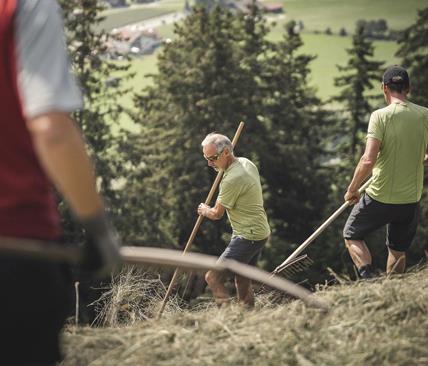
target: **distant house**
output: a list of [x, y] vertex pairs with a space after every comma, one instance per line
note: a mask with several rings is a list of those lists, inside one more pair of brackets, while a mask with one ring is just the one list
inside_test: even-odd
[[[233, 12], [248, 13], [254, 1], [250, 0], [234, 0], [236, 1], [230, 0], [232, 1], [225, 1], [221, 4]], [[259, 1], [255, 1], [255, 6], [262, 10], [263, 6]]]
[[124, 7], [128, 6], [126, 0], [103, 0], [103, 3], [107, 4], [111, 7]]
[[112, 32], [112, 36], [107, 45], [107, 51], [110, 57], [115, 58], [119, 58], [124, 55], [130, 55], [139, 56], [153, 53], [157, 47], [161, 46], [161, 37], [152, 29], [146, 29], [133, 25], [131, 26], [126, 26], [119, 29], [114, 29]]
[[279, 3], [273, 3], [271, 4], [264, 4], [263, 7], [265, 12], [268, 13], [272, 13], [277, 14], [282, 13], [284, 12], [283, 5]]

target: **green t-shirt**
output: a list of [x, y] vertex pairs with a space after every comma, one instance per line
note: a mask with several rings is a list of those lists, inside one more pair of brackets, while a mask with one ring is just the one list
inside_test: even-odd
[[261, 240], [267, 238], [270, 234], [270, 230], [263, 204], [262, 190], [260, 181], [260, 177], [256, 166], [249, 160], [245, 158], [239, 157], [225, 170], [220, 186], [219, 194], [217, 200], [226, 208], [227, 214], [233, 230], [233, 235], [241, 236], [248, 240]]
[[428, 143], [428, 109], [406, 101], [407, 102], [393, 103], [372, 113], [369, 124], [367, 137], [375, 138], [381, 142], [378, 158], [373, 170], [373, 181], [366, 191], [374, 199], [383, 203], [400, 204], [419, 202], [423, 187], [423, 177], [424, 169], [423, 162]]

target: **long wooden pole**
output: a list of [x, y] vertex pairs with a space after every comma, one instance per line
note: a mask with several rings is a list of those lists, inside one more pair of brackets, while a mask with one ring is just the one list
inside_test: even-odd
[[[173, 275], [165, 295], [161, 305], [161, 307], [157, 315], [157, 320], [161, 317], [168, 299], [176, 282], [177, 277], [179, 272], [179, 268], [176, 268]], [[183, 251], [183, 254], [187, 252], [192, 247], [193, 241], [202, 222], [205, 216], [199, 215], [197, 220], [189, 237], [185, 247]], [[217, 175], [214, 181], [206, 199], [205, 204], [209, 205], [216, 190], [222, 178], [223, 174], [223, 170], [220, 170]], [[243, 128], [245, 124], [241, 121], [235, 133], [232, 143], [233, 147], [235, 147]]]
[[[347, 201], [341, 205], [341, 207], [336, 210], [323, 224], [318, 227], [316, 231], [301, 244], [293, 253], [272, 272], [272, 275], [276, 275], [284, 269], [294, 259], [310, 244], [339, 216], [351, 203]], [[370, 178], [364, 185], [360, 187], [359, 192], [360, 194], [365, 191], [365, 190], [370, 184], [373, 178]]]
[[[305, 301], [308, 305], [327, 310], [329, 305], [323, 301], [309, 291], [294, 283], [285, 279], [277, 277], [273, 278], [266, 272], [252, 266], [226, 259], [220, 262], [217, 257], [194, 253], [188, 253], [184, 254], [178, 251], [174, 250], [149, 247], [141, 247], [125, 246], [120, 248], [122, 263], [139, 266], [151, 266], [175, 268], [180, 268], [184, 270], [199, 271], [213, 270], [218, 271], [230, 271], [242, 276], [264, 284], [290, 294]], [[81, 264], [82, 259], [84, 255], [81, 248], [75, 247], [68, 247], [56, 243], [27, 239], [8, 238], [0, 236], [0, 255], [9, 254], [60, 262], [64, 262], [77, 265]]]

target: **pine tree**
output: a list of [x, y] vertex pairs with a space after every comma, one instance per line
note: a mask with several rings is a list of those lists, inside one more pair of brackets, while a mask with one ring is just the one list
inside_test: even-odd
[[[325, 218], [332, 214], [343, 202], [343, 197], [352, 176], [355, 165], [361, 155], [364, 146], [363, 142], [367, 132], [369, 117], [373, 107], [370, 102], [371, 98], [368, 93], [373, 89], [374, 85], [379, 85], [381, 80], [383, 62], [372, 60], [374, 53], [373, 43], [368, 39], [369, 35], [364, 27], [368, 26], [366, 21], [358, 21], [352, 40], [352, 47], [346, 51], [350, 57], [346, 66], [338, 66], [339, 71], [344, 74], [335, 79], [335, 85], [343, 88], [339, 95], [331, 99], [345, 109], [336, 111], [336, 126], [331, 129], [329, 138], [330, 150], [335, 154], [336, 162], [329, 167], [331, 179], [331, 190], [329, 196], [329, 203], [325, 208]], [[318, 247], [319, 252], [324, 258], [324, 262], [337, 271], [351, 270], [351, 262], [343, 242], [342, 231], [347, 215], [347, 211], [332, 224], [327, 232], [322, 235], [322, 248]]]
[[[96, 168], [98, 184], [101, 192], [111, 209], [113, 216], [118, 216], [121, 206], [122, 192], [115, 189], [115, 184], [123, 171], [123, 160], [127, 158], [120, 152], [119, 144], [124, 137], [124, 132], [120, 126], [116, 126], [119, 132], [113, 135], [112, 126], [117, 123], [124, 112], [118, 101], [120, 97], [129, 91], [122, 86], [123, 81], [132, 76], [129, 72], [130, 63], [124, 62], [120, 64], [106, 60], [105, 55], [108, 36], [104, 31], [95, 31], [96, 26], [104, 19], [100, 14], [104, 7], [96, 0], [74, 0], [70, 1], [61, 0], [60, 4], [63, 10], [67, 41], [73, 69], [83, 93], [84, 99], [84, 108], [74, 113], [74, 118], [82, 130]], [[62, 203], [66, 240], [76, 242], [82, 239], [80, 228], [76, 227], [66, 206]]]
[[428, 106], [428, 96], [426, 92], [426, 86], [428, 82], [428, 51], [426, 46], [428, 42], [428, 7], [422, 10], [419, 10], [417, 19], [415, 23], [403, 31], [403, 32], [398, 42], [400, 47], [395, 56], [401, 57], [403, 66], [407, 68], [411, 77], [411, 92], [410, 99], [414, 102], [421, 105]]
[[[104, 19], [99, 15], [104, 8], [96, 0], [61, 0], [66, 30], [67, 42], [74, 72], [80, 85], [84, 98], [84, 108], [74, 113], [73, 117], [82, 130], [88, 149], [95, 164], [99, 189], [107, 204], [120, 235], [125, 238], [129, 235], [129, 231], [139, 230], [123, 224], [132, 221], [134, 210], [138, 210], [139, 201], [135, 201], [135, 206], [130, 209], [130, 203], [125, 190], [116, 188], [123, 180], [128, 184], [133, 182], [126, 179], [128, 172], [126, 163], [130, 150], [122, 147], [126, 140], [126, 133], [117, 125], [118, 133], [114, 134], [112, 130], [113, 125], [118, 122], [123, 111], [118, 101], [121, 96], [129, 91], [122, 86], [122, 81], [132, 76], [129, 72], [129, 63], [125, 62], [120, 64], [108, 61], [105, 57], [106, 43], [108, 36], [105, 32], [96, 30], [97, 25]], [[78, 271], [74, 273], [80, 283], [80, 322], [92, 323], [96, 316], [94, 307], [90, 306], [101, 294], [102, 282]], [[64, 239], [75, 244], [84, 241], [81, 227], [72, 219], [68, 206], [62, 201], [60, 208], [62, 212], [64, 231]]]
[[321, 158], [323, 154], [323, 136], [329, 123], [320, 101], [315, 94], [315, 90], [308, 85], [308, 79], [310, 72], [309, 63], [316, 57], [300, 53], [303, 43], [295, 22], [291, 21], [285, 25], [283, 40], [274, 46], [269, 58], [265, 62], [264, 82], [267, 93], [264, 99], [264, 108], [263, 119], [270, 128], [266, 136], [268, 148], [264, 149], [262, 158], [263, 164], [262, 173], [265, 179], [268, 192], [266, 203], [271, 221], [273, 232], [271, 243], [265, 251], [273, 265], [279, 264], [308, 236], [321, 219], [328, 191], [328, 182], [321, 168]]
[[367, 39], [364, 29], [364, 22], [359, 22], [352, 40], [352, 47], [346, 51], [350, 57], [346, 66], [337, 66], [339, 71], [346, 74], [335, 78], [335, 85], [342, 88], [340, 94], [332, 100], [343, 103], [346, 109], [345, 123], [341, 127], [341, 133], [346, 139], [343, 147], [349, 158], [354, 162], [359, 158], [360, 151], [356, 149], [361, 143], [367, 130], [368, 120], [372, 108], [366, 93], [373, 89], [373, 82], [379, 83], [382, 71], [381, 70], [382, 62], [370, 60], [374, 54], [374, 50], [373, 43]]

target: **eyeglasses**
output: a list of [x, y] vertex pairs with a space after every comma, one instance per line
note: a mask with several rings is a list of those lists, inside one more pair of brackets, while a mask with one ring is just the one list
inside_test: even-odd
[[218, 160], [224, 150], [222, 150], [222, 151], [216, 154], [211, 156], [206, 156], [204, 153], [204, 158], [208, 161], [209, 161], [213, 162]]

